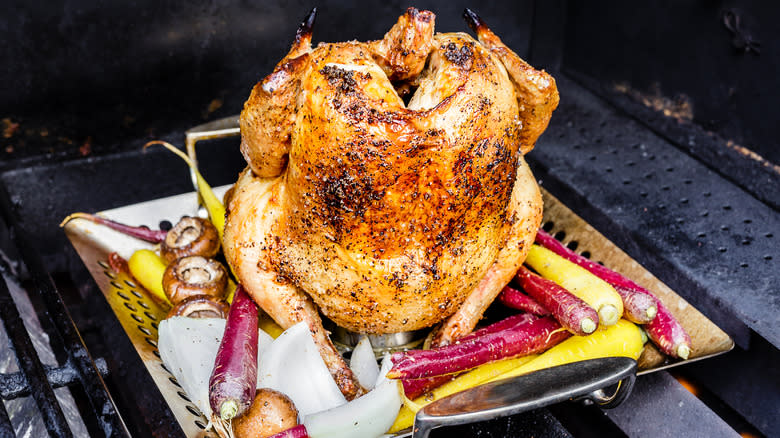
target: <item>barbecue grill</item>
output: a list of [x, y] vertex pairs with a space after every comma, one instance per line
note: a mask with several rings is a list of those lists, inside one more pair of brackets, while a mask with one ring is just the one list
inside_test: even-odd
[[[419, 2], [416, 6], [435, 11], [439, 31], [467, 30], [458, 17], [465, 6], [474, 7], [504, 41], [532, 64], [552, 72], [558, 83], [562, 103], [528, 160], [543, 187], [659, 278], [731, 336], [737, 347], [722, 356], [638, 377], [631, 397], [609, 412], [578, 402], [567, 402], [501, 419], [434, 431], [433, 436], [697, 436], [774, 436], [780, 425], [778, 258], [780, 173], [776, 126], [766, 115], [777, 96], [778, 55], [771, 45], [780, 36], [774, 23], [779, 7], [755, 2], [660, 2], [643, 6], [611, 2], [528, 1], [477, 5], [455, 2]], [[7, 62], [0, 97], [3, 134], [0, 167], [0, 315], [12, 358], [0, 376], [0, 436], [14, 436], [27, 426], [57, 436], [184, 436], [174, 417], [116, 317], [57, 223], [72, 211], [99, 211], [192, 191], [189, 174], [177, 158], [161, 150], [139, 151], [149, 139], [164, 139], [182, 146], [187, 128], [237, 113], [253, 84], [285, 53], [297, 23], [311, 5], [221, 3], [147, 2], [103, 7], [70, 0], [59, 8], [10, 5], [0, 20]], [[321, 6], [314, 41], [378, 38], [406, 5], [341, 2]], [[214, 185], [231, 184], [244, 164], [234, 139], [218, 139], [197, 150], [201, 171]]]

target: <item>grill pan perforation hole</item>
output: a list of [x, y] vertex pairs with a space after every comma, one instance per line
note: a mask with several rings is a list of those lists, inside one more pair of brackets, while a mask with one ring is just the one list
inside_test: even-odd
[[124, 303], [124, 306], [128, 309], [133, 312], [136, 312], [137, 310], [132, 304], [128, 303]]
[[548, 221], [544, 223], [542, 227], [543, 230], [549, 233], [553, 228], [555, 224], [551, 221]]
[[576, 240], [572, 240], [567, 244], [566, 245], [570, 250], [574, 251], [576, 250], [578, 246], [578, 242]]
[[144, 312], [144, 313], [147, 317], [153, 321], [156, 321], [157, 319], [158, 318], [149, 312]]
[[205, 429], [206, 427], [206, 425], [202, 422], [198, 420], [195, 420], [194, 423], [201, 429]]
[[173, 226], [173, 225], [170, 221], [166, 220], [161, 220], [158, 225], [159, 229], [165, 231], [169, 231]]
[[111, 281], [110, 284], [117, 289], [122, 290], [123, 288], [123, 286], [117, 282], [115, 281]]
[[135, 320], [137, 322], [143, 324], [145, 321], [139, 316], [134, 313], [129, 315], [131, 316], [131, 318]]
[[143, 296], [139, 291], [135, 290], [131, 290], [131, 293], [137, 298], [143, 298]]
[[199, 410], [195, 409], [197, 408], [191, 405], [186, 405], [186, 409], [192, 414], [196, 416], [200, 416], [202, 415]]
[[191, 401], [185, 392], [181, 391], [177, 391], [178, 396], [184, 400], [188, 402], [192, 402]]
[[160, 356], [159, 350], [155, 349], [154, 351], [153, 349], [153, 354], [157, 357], [161, 359], [161, 354]]
[[116, 279], [116, 275], [113, 272], [106, 270], [102, 272], [109, 278], [113, 280]]
[[117, 291], [117, 295], [121, 298], [127, 301], [131, 300], [130, 299], [130, 297], [126, 295], [122, 292], [121, 291]]
[[108, 269], [109, 267], [109, 266], [106, 262], [102, 261], [99, 261], [96, 263], [104, 269]]
[[171, 374], [170, 370], [168, 368], [165, 364], [166, 363], [161, 362], [160, 364], [161, 368], [170, 374]]
[[591, 255], [592, 254], [588, 251], [583, 251], [580, 255], [588, 259], [590, 259]]
[[158, 347], [157, 342], [153, 339], [147, 337], [145, 340], [148, 344], [155, 348], [157, 348]]
[[138, 286], [134, 283], [128, 280], [124, 280], [124, 283], [131, 288], [134, 288]]
[[556, 233], [553, 236], [556, 240], [561, 241], [566, 237], [566, 235], [565, 231], [560, 231]]
[[150, 336], [152, 335], [151, 331], [145, 327], [140, 325], [138, 326], [137, 326], [139, 330], [140, 331], [144, 334]]
[[136, 300], [137, 304], [141, 306], [143, 308], [149, 310], [150, 308], [150, 306], [144, 302], [140, 300]]
[[171, 376], [168, 379], [171, 383], [180, 388], [181, 388], [180, 384], [178, 382], [175, 377]]

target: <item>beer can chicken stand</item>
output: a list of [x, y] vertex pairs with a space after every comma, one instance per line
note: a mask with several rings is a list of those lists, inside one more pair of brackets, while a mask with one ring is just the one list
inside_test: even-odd
[[443, 346], [470, 332], [493, 300], [520, 267], [540, 225], [543, 207], [539, 189], [523, 157], [543, 132], [559, 99], [554, 79], [524, 62], [469, 11], [465, 18], [478, 35], [478, 41], [464, 33], [434, 33], [434, 13], [409, 8], [381, 41], [311, 45], [312, 13], [300, 27], [291, 50], [270, 75], [254, 87], [241, 115], [241, 149], [249, 165], [240, 175], [229, 200], [224, 242], [225, 255], [240, 281], [260, 307], [284, 328], [306, 321], [329, 368], [345, 395], [354, 396], [361, 388], [324, 331], [318, 310], [341, 327], [360, 333], [379, 334], [416, 330], [440, 323], [433, 342]]

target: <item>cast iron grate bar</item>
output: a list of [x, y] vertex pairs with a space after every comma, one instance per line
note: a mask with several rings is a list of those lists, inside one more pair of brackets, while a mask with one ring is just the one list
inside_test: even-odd
[[71, 437], [72, 435], [62, 410], [57, 400], [53, 389], [49, 383], [43, 365], [40, 361], [16, 307], [5, 281], [0, 281], [0, 316], [11, 344], [11, 349], [15, 353], [18, 365], [28, 384], [30, 392], [38, 407], [46, 428], [51, 436], [60, 437]]
[[[38, 294], [43, 302], [49, 318], [54, 328], [52, 335], [58, 338], [68, 355], [68, 363], [72, 365], [78, 373], [79, 379], [100, 427], [106, 437], [129, 437], [130, 433], [119, 414], [95, 363], [92, 359], [72, 319], [65, 306], [61, 296], [44, 266], [42, 260], [31, 244], [32, 240], [15, 214], [9, 195], [4, 186], [0, 184], [0, 211], [10, 231], [22, 261], [26, 266], [33, 284], [32, 291]], [[42, 365], [38, 362], [39, 372], [38, 376], [46, 378]], [[51, 400], [56, 403], [52, 390], [46, 380], [45, 384], [51, 393]], [[16, 336], [17, 331], [9, 330], [9, 337]], [[4, 308], [13, 306], [15, 314], [16, 310], [11, 299], [10, 306], [1, 306]], [[10, 300], [10, 292], [4, 292], [3, 296], [7, 295]], [[71, 436], [66, 426], [68, 433], [61, 436]], [[3, 290], [8, 290], [3, 282]], [[27, 335], [22, 325], [22, 331]], [[33, 388], [33, 393], [38, 392]]]
[[[14, 373], [0, 373], [0, 398], [9, 400], [30, 395], [30, 387], [22, 372]], [[68, 363], [65, 365], [56, 367], [44, 365], [44, 369], [48, 381], [54, 389], [75, 384], [79, 382], [78, 372], [72, 364]], [[105, 377], [108, 374], [107, 365], [103, 358], [98, 358], [94, 361], [101, 375]]]

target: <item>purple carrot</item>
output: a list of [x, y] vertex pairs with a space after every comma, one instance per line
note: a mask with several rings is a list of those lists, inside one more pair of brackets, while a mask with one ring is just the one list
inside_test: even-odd
[[568, 330], [577, 335], [584, 336], [594, 332], [599, 323], [598, 313], [584, 301], [556, 283], [533, 273], [522, 265], [515, 276], [523, 289], [543, 306], [551, 311], [553, 316]]
[[388, 374], [388, 378], [399, 378], [403, 379], [422, 378], [454, 373], [470, 369], [485, 363], [501, 359], [538, 353], [546, 350], [572, 335], [569, 332], [561, 329], [561, 325], [552, 317], [534, 318], [534, 319], [497, 332], [490, 333], [436, 349], [428, 350], [411, 350], [406, 352], [393, 354], [392, 359], [394, 365]]
[[498, 332], [523, 324], [529, 323], [538, 318], [534, 315], [526, 313], [517, 313], [519, 314], [512, 315], [504, 319], [482, 328], [475, 331], [457, 340], [455, 343], [460, 343], [489, 334]]
[[305, 427], [303, 424], [300, 424], [291, 428], [275, 434], [268, 437], [269, 438], [310, 438]]
[[[457, 340], [456, 343], [460, 343], [492, 333], [495, 333], [522, 324], [526, 324], [538, 318], [530, 313], [522, 313], [513, 315], [490, 325], [475, 331]], [[412, 379], [403, 379], [402, 382], [406, 396], [410, 399], [414, 399], [434, 388], [440, 386], [455, 377], [455, 375], [443, 375], [428, 378]]]
[[106, 218], [86, 213], [78, 212], [70, 215], [63, 220], [60, 225], [62, 227], [71, 220], [75, 218], [85, 219], [98, 224], [104, 225], [114, 230], [142, 240], [153, 243], [161, 243], [165, 238], [167, 231], [159, 230], [153, 230], [145, 226], [130, 226]]
[[447, 375], [443, 375], [426, 378], [416, 379], [403, 379], [402, 382], [404, 392], [407, 398], [413, 400], [431, 390], [440, 386], [453, 379], [456, 375], [451, 374]]
[[550, 311], [536, 300], [523, 293], [520, 291], [509, 286], [506, 285], [498, 297], [501, 303], [508, 307], [541, 316], [551, 315]]
[[213, 371], [209, 381], [209, 399], [212, 410], [219, 415], [220, 420], [228, 421], [245, 412], [252, 402], [256, 393], [257, 373], [258, 337], [258, 310], [256, 305], [240, 284], [236, 290], [229, 312], [223, 337], [218, 350]]
[[536, 238], [537, 243], [566, 259], [586, 269], [598, 277], [612, 285], [621, 297], [624, 304], [624, 318], [639, 324], [647, 324], [655, 318], [658, 310], [656, 303], [657, 299], [654, 295], [631, 280], [620, 274], [600, 264], [594, 262], [572, 251], [543, 230], [539, 228]]
[[663, 353], [676, 358], [687, 359], [691, 351], [691, 339], [689, 335], [659, 299], [657, 303], [658, 307], [658, 311], [656, 317], [649, 323], [643, 326], [649, 338], [656, 344]]

